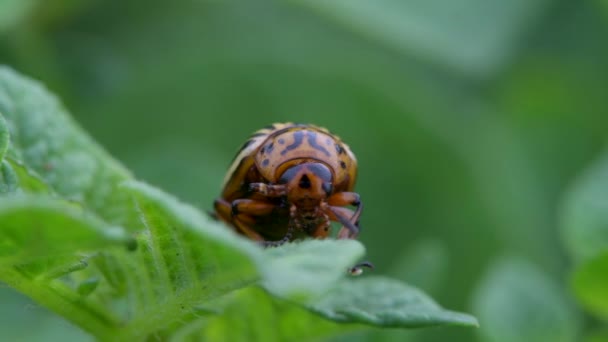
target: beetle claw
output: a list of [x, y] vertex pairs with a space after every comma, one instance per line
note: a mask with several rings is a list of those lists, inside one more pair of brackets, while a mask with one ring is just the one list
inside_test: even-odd
[[352, 267], [347, 270], [350, 274], [354, 276], [358, 276], [362, 274], [363, 272], [363, 267], [369, 268], [370, 270], [374, 270], [374, 266], [371, 262], [367, 261], [366, 261], [359, 263]]

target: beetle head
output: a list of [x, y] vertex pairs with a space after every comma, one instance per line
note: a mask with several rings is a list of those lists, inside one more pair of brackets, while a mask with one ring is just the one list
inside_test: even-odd
[[320, 202], [328, 197], [332, 193], [333, 189], [332, 183], [333, 179], [333, 175], [328, 167], [322, 163], [316, 162], [307, 162], [290, 167], [280, 177], [279, 182], [286, 185], [287, 189], [287, 198], [289, 202], [296, 205], [299, 209], [310, 210], [318, 206]]

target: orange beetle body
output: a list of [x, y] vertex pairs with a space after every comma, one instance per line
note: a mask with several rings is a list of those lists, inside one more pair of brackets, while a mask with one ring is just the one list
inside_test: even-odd
[[[238, 232], [266, 245], [274, 246], [303, 237], [325, 238], [329, 235], [331, 226], [330, 221], [337, 221], [343, 225], [338, 234], [338, 238], [355, 238], [359, 231], [359, 218], [363, 208], [358, 195], [352, 191], [356, 180], [357, 164], [355, 156], [339, 138], [323, 128], [312, 125], [285, 123], [280, 123], [266, 127], [254, 133], [238, 152], [226, 176], [221, 197], [216, 200], [214, 205], [216, 216], [233, 227]], [[349, 205], [356, 206], [354, 211], [344, 207]]]

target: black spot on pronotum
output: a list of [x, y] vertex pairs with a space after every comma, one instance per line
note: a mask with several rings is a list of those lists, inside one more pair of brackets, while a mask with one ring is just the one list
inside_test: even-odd
[[265, 167], [269, 165], [269, 159], [264, 159], [262, 163], [262, 167], [263, 166]]
[[346, 163], [344, 161], [340, 161], [340, 165], [342, 169], [346, 169]]
[[300, 179], [299, 183], [299, 187], [304, 189], [308, 189], [311, 187], [311, 183], [309, 178], [307, 175], [303, 175]]
[[270, 144], [266, 145], [266, 147], [265, 148], [267, 153], [271, 153], [274, 148], [274, 144], [271, 142]]

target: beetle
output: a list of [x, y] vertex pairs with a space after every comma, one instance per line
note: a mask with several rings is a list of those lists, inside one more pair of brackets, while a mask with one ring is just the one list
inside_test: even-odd
[[[323, 239], [330, 235], [331, 221], [339, 222], [342, 226], [337, 235], [341, 239], [355, 239], [359, 233], [359, 221], [363, 207], [359, 195], [353, 191], [357, 174], [357, 161], [350, 148], [337, 137], [324, 128], [309, 124], [275, 123], [255, 132], [241, 147], [233, 161], [225, 178], [221, 196], [214, 201], [215, 216], [234, 228], [239, 233], [266, 246], [277, 246], [300, 238], [309, 237]], [[354, 210], [347, 208], [354, 205]]]

